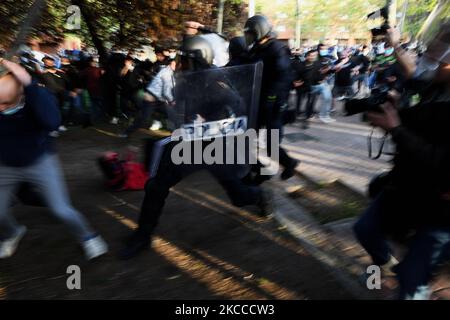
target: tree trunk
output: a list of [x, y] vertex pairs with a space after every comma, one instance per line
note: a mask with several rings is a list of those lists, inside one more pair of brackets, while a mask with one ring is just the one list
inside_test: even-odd
[[97, 32], [93, 21], [95, 21], [95, 17], [89, 9], [88, 3], [86, 4], [85, 0], [72, 0], [73, 4], [78, 6], [85, 21], [88, 29], [91, 36], [92, 41], [97, 50], [100, 57], [100, 60], [103, 64], [107, 59], [107, 51], [104, 45]]

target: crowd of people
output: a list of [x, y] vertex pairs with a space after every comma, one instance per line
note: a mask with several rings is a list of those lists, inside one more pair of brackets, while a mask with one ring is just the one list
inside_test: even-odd
[[[167, 109], [163, 105], [173, 102], [174, 73], [176, 70], [177, 44], [161, 45], [156, 44], [154, 50], [155, 60], [140, 60], [133, 51], [125, 52], [112, 49], [105, 61], [100, 62], [99, 56], [85, 51], [67, 50], [46, 53], [32, 50], [25, 45], [20, 59], [32, 74], [56, 95], [63, 119], [58, 131], [65, 131], [70, 125], [79, 125], [88, 126], [101, 121], [107, 121], [113, 124], [128, 123], [129, 127], [118, 135], [125, 138], [140, 126], [156, 130], [167, 127]], [[291, 83], [291, 89], [296, 95], [296, 114], [307, 129], [309, 120], [317, 114], [320, 121], [327, 123], [336, 121], [331, 116], [336, 110], [336, 101], [368, 95], [373, 87], [386, 86], [394, 88], [402, 85], [403, 77], [395, 58], [393, 48], [386, 42], [349, 46], [342, 45], [328, 46], [324, 44], [290, 51], [290, 73], [285, 76]], [[250, 62], [243, 36], [230, 39], [228, 66], [243, 64]], [[203, 26], [189, 21], [186, 25], [185, 37], [201, 32]]]
[[[415, 298], [429, 282], [436, 267], [444, 258], [450, 243], [449, 203], [450, 177], [448, 167], [450, 156], [448, 122], [449, 116], [449, 42], [448, 23], [429, 45], [425, 52], [417, 52], [410, 43], [400, 43], [398, 32], [391, 28], [382, 40], [365, 45], [350, 47], [320, 45], [303, 50], [291, 50], [277, 38], [269, 21], [263, 16], [257, 15], [247, 20], [242, 36], [231, 39], [228, 51], [229, 59], [226, 65], [215, 65], [216, 48], [198, 34], [210, 32], [201, 24], [188, 21], [181, 45], [155, 47], [156, 60], [138, 61], [132, 52], [124, 53], [112, 51], [107, 57], [90, 56], [82, 52], [64, 52], [60, 55], [36, 52], [24, 49], [21, 55], [21, 64], [27, 69], [7, 60], [0, 61], [8, 73], [0, 78], [0, 238], [0, 258], [11, 257], [26, 229], [17, 224], [8, 212], [12, 195], [23, 182], [37, 185], [51, 210], [68, 225], [80, 241], [89, 260], [107, 252], [107, 245], [70, 204], [52, 145], [52, 139], [72, 124], [87, 126], [100, 122], [115, 124], [126, 121], [127, 129], [118, 136], [126, 138], [138, 128], [175, 130], [173, 119], [174, 106], [186, 103], [191, 98], [175, 95], [174, 90], [189, 92], [193, 84], [177, 81], [177, 73], [214, 70], [226, 67], [263, 63], [256, 129], [276, 130], [282, 133], [290, 107], [288, 103], [291, 90], [296, 92], [295, 115], [306, 127], [317, 112], [318, 120], [326, 124], [336, 121], [331, 116], [336, 110], [337, 101], [349, 100], [378, 93], [388, 93], [377, 110], [367, 109], [369, 121], [392, 135], [397, 148], [393, 170], [386, 176], [371, 205], [355, 225], [356, 236], [376, 264], [383, 267], [386, 273], [394, 271], [400, 281], [400, 298]], [[128, 260], [148, 248], [170, 189], [189, 174], [201, 169], [208, 169], [227, 192], [235, 206], [257, 205], [261, 216], [266, 217], [274, 213], [270, 189], [263, 183], [272, 177], [261, 174], [262, 163], [255, 165], [243, 176], [239, 167], [226, 164], [178, 165], [169, 158], [162, 159], [157, 174], [147, 182], [138, 228], [129, 238], [119, 257]], [[235, 104], [233, 85], [212, 72], [201, 89], [210, 90], [211, 101], [196, 118], [206, 122], [212, 114], [204, 110], [224, 103]], [[293, 158], [277, 143], [277, 150], [272, 150], [271, 135], [267, 135], [269, 155], [276, 151], [283, 170], [280, 177], [285, 180], [292, 177], [299, 162]], [[399, 265], [385, 240], [387, 236], [407, 237], [411, 242], [406, 256]], [[410, 91], [421, 95], [421, 102], [413, 104]], [[224, 111], [223, 119], [233, 117], [232, 112]]]
[[[314, 114], [317, 98], [321, 98], [318, 110], [318, 119], [326, 124], [335, 121], [330, 115], [336, 111], [336, 101], [340, 101], [369, 95], [371, 89], [381, 87], [396, 88], [402, 85], [403, 77], [396, 60], [392, 46], [383, 40], [377, 43], [353, 46], [328, 46], [320, 43], [317, 47], [304, 49], [303, 53], [299, 50], [294, 51], [293, 66], [295, 74], [294, 87], [298, 98], [296, 108], [297, 114], [302, 116], [305, 127]], [[301, 108], [303, 100], [305, 100], [305, 108]], [[407, 48], [408, 43], [402, 43]]]

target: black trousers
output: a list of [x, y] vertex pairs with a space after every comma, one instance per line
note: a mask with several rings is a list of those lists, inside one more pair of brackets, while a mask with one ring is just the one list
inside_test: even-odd
[[153, 232], [158, 223], [160, 217], [167, 197], [168, 197], [170, 188], [174, 186], [187, 176], [195, 172], [206, 169], [214, 176], [226, 191], [233, 205], [240, 207], [244, 206], [257, 204], [261, 199], [261, 189], [256, 186], [248, 186], [241, 180], [242, 176], [238, 173], [242, 170], [242, 165], [217, 164], [212, 165], [200, 164], [202, 165], [187, 164], [175, 165], [170, 159], [170, 152], [166, 152], [159, 168], [156, 176], [148, 181], [145, 188], [145, 197], [141, 209], [139, 220], [138, 234], [144, 238], [148, 238]]
[[[297, 97], [296, 104], [296, 109], [297, 115], [299, 115], [303, 113], [307, 119], [311, 118], [313, 114], [314, 110], [314, 105], [316, 101], [317, 96], [316, 94], [312, 94], [310, 88], [303, 88], [299, 87], [301, 88], [296, 88], [296, 93]], [[305, 111], [301, 110], [301, 105], [303, 98], [307, 99], [305, 106]]]
[[265, 128], [267, 129], [267, 152], [269, 157], [272, 157], [273, 152], [272, 149], [272, 141], [271, 130], [279, 130], [278, 153], [279, 151], [279, 163], [284, 167], [290, 167], [294, 162], [294, 161], [281, 146], [283, 135], [283, 131], [284, 131], [281, 112], [279, 110], [274, 104], [267, 103], [262, 105], [265, 110], [261, 115], [259, 120], [258, 129]]
[[279, 162], [282, 166], [286, 168], [291, 166], [292, 165], [294, 161], [280, 144], [281, 144], [283, 136], [283, 127], [281, 124], [281, 120], [271, 123], [271, 125], [268, 129], [267, 146], [268, 156], [272, 157], [273, 156], [272, 145], [272, 138], [270, 132], [270, 130], [279, 130], [279, 143], [278, 147], [279, 157]]
[[309, 92], [306, 93], [307, 97], [307, 100], [305, 110], [305, 117], [306, 119], [310, 119], [313, 115], [314, 111], [314, 106], [317, 100], [317, 94], [314, 94], [309, 91]]

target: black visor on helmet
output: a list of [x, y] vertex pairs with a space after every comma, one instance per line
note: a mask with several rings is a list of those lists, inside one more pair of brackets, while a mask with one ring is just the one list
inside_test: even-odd
[[257, 40], [257, 38], [254, 32], [249, 31], [245, 31], [244, 34], [246, 46], [248, 47], [254, 44]]
[[255, 15], [247, 20], [244, 31], [247, 46], [254, 44], [262, 39], [267, 36], [271, 35], [272, 31], [272, 26], [269, 21], [265, 16], [259, 15]]
[[177, 63], [178, 63], [181, 70], [189, 70], [193, 71], [200, 70], [210, 67], [207, 61], [203, 58], [201, 50], [195, 50], [187, 51], [179, 50], [177, 56]]

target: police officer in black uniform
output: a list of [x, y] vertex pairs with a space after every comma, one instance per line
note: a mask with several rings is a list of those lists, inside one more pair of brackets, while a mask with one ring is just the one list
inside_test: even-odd
[[[145, 188], [145, 197], [142, 205], [138, 228], [130, 237], [124, 250], [120, 254], [120, 259], [130, 259], [149, 247], [152, 233], [156, 227], [170, 189], [188, 175], [200, 170], [208, 170], [226, 190], [233, 204], [240, 207], [250, 205], [255, 205], [259, 207], [261, 216], [267, 216], [272, 214], [271, 196], [268, 190], [264, 190], [257, 186], [247, 186], [241, 179], [243, 165], [235, 164], [176, 164], [172, 161], [170, 150], [178, 143], [186, 143], [193, 146], [190, 142], [173, 142], [168, 145], [160, 162], [160, 166], [155, 177], [149, 180]], [[233, 89], [226, 82], [225, 77], [221, 76], [220, 70], [212, 65], [214, 54], [213, 50], [208, 41], [198, 36], [194, 36], [185, 39], [179, 54], [181, 58], [179, 65], [180, 72], [212, 70], [211, 73], [203, 72], [193, 74], [194, 79], [197, 74], [202, 75], [202, 81], [185, 81], [179, 76], [175, 87], [175, 102], [178, 106], [202, 104], [196, 108], [198, 118], [203, 119], [204, 122], [215, 121], [221, 118], [228, 119], [235, 111], [240, 109], [240, 100]], [[195, 96], [199, 90], [207, 90], [209, 98], [204, 101]], [[183, 121], [193, 122], [198, 120], [192, 119], [192, 114], [185, 112]], [[227, 139], [222, 137], [217, 139]]]
[[[258, 125], [258, 129], [263, 127], [268, 129], [267, 145], [268, 145], [268, 154], [271, 155], [270, 145], [271, 147], [270, 130], [280, 130], [280, 139], [282, 136], [283, 127], [282, 118], [283, 107], [287, 106], [289, 93], [293, 79], [293, 74], [291, 69], [290, 52], [287, 46], [278, 40], [272, 30], [272, 26], [265, 16], [259, 15], [255, 15], [246, 21], [244, 32], [246, 43], [249, 48], [249, 60], [253, 62], [262, 61], [264, 65], [262, 81]], [[293, 176], [299, 161], [291, 158], [284, 149], [280, 147], [279, 152], [280, 157], [279, 162], [285, 168], [280, 177], [284, 180], [291, 178]], [[261, 182], [266, 178], [258, 174], [254, 180], [256, 183]]]

